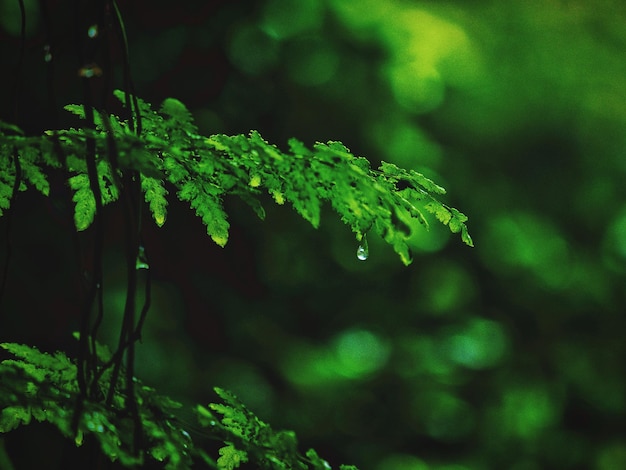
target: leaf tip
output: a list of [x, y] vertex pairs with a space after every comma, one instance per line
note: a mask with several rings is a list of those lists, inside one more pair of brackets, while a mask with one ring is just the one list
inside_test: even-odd
[[223, 248], [227, 243], [228, 239], [228, 235], [216, 234], [211, 234], [211, 237], [214, 242], [219, 246]]

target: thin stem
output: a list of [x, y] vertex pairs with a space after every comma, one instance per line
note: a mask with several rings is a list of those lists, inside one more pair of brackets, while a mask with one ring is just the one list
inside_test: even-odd
[[112, 0], [112, 4], [116, 14], [118, 30], [122, 38], [123, 44], [122, 50], [124, 65], [123, 71], [124, 79], [125, 102], [127, 109], [131, 110], [131, 116], [129, 120], [129, 126], [131, 130], [135, 131], [138, 136], [142, 133], [142, 121], [137, 98], [134, 91], [134, 86], [130, 71], [130, 65], [128, 43], [124, 22], [120, 11], [116, 1]]
[[[79, 344], [79, 355], [77, 363], [79, 388], [83, 399], [88, 397], [89, 389], [89, 384], [97, 369], [95, 345], [95, 339], [90, 337], [91, 309], [96, 302], [99, 317], [103, 315], [103, 286], [102, 257], [104, 237], [102, 196], [100, 188], [97, 164], [97, 152], [95, 139], [86, 137], [86, 163], [89, 182], [95, 205], [94, 225], [95, 235], [93, 247], [93, 276], [81, 317]], [[76, 27], [75, 32], [79, 67], [83, 67], [85, 63], [92, 62], [93, 57], [85, 57], [84, 48], [84, 39], [83, 28], [85, 21], [81, 14], [81, 2], [75, 1]], [[83, 107], [87, 129], [95, 129], [94, 112], [91, 82], [90, 77], [82, 77], [82, 82], [84, 102]]]

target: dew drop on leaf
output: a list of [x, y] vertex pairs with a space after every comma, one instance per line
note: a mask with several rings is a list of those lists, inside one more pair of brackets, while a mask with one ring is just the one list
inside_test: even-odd
[[358, 246], [356, 255], [359, 260], [364, 261], [368, 259], [369, 255], [369, 249], [367, 240], [366, 235], [363, 235], [360, 241]]
[[136, 268], [137, 270], [144, 269], [149, 269], [150, 267], [148, 263], [147, 257], [145, 253], [145, 249], [143, 246], [139, 246], [139, 248], [136, 263]]

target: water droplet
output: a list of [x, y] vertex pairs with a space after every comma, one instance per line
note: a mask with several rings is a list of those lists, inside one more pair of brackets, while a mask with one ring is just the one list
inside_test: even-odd
[[98, 35], [98, 25], [96, 24], [93, 25], [88, 28], [88, 29], [87, 33], [88, 37], [92, 39], [97, 37]]
[[360, 241], [358, 246], [356, 255], [359, 260], [364, 261], [368, 259], [369, 255], [369, 250], [366, 235], [363, 235]]
[[47, 64], [48, 63], [52, 61], [52, 56], [51, 49], [50, 45], [46, 44], [45, 46], [44, 44], [44, 60]]
[[136, 268], [137, 270], [144, 269], [149, 269], [150, 267], [145, 253], [145, 249], [143, 246], [139, 246], [139, 248], [136, 263]]

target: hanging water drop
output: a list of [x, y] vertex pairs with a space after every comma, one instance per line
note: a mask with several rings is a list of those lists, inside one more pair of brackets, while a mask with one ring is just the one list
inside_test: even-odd
[[367, 239], [366, 235], [363, 235], [360, 241], [358, 246], [356, 255], [359, 260], [364, 261], [368, 259], [369, 255], [369, 251]]
[[136, 263], [136, 268], [137, 270], [144, 269], [148, 269], [150, 268], [148, 262], [147, 257], [145, 253], [145, 249], [141, 244], [139, 247]]

